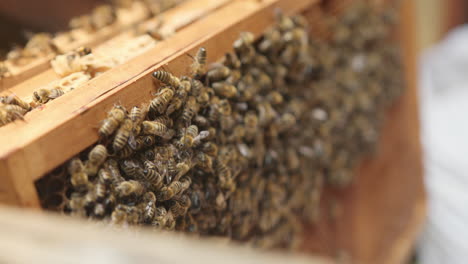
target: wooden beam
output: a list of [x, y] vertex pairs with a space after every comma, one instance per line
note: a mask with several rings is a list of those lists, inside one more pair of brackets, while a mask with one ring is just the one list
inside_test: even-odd
[[[13, 164], [28, 164], [20, 169], [12, 169], [4, 173], [0, 177], [8, 177], [15, 182], [33, 182], [98, 140], [97, 130], [100, 122], [115, 103], [119, 103], [127, 107], [133, 106], [149, 101], [156, 88], [150, 73], [162, 67], [176, 75], [188, 74], [188, 66], [193, 60], [186, 54], [194, 54], [201, 45], [207, 49], [209, 63], [219, 60], [226, 52], [231, 50], [232, 44], [241, 31], [249, 31], [258, 36], [274, 22], [274, 9], [281, 8], [285, 14], [297, 13], [317, 2], [317, 0], [267, 0], [261, 1], [245, 0], [232, 2], [182, 30], [166, 41], [160, 42], [152, 49], [127, 63], [114, 68], [72, 91], [47, 104], [41, 109], [34, 110], [25, 116], [25, 122], [15, 122], [0, 128], [0, 134], [4, 135], [0, 140], [0, 163], [9, 168]], [[20, 204], [30, 205], [25, 197], [21, 197]], [[23, 192], [20, 188], [16, 192]]]
[[5, 263], [125, 263], [165, 263], [169, 264], [182, 263], [191, 263], [216, 264], [220, 263], [233, 264], [241, 263], [246, 264], [280, 264], [284, 263], [295, 264], [333, 264], [331, 260], [322, 257], [314, 256], [294, 255], [275, 252], [263, 252], [218, 239], [201, 239], [197, 237], [190, 237], [175, 233], [162, 232], [144, 228], [132, 228], [124, 229], [79, 219], [37, 212], [7, 208], [0, 208], [0, 233], [0, 262]]

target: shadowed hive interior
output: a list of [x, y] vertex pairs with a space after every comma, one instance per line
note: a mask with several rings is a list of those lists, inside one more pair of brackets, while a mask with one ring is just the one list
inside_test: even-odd
[[391, 41], [391, 28], [396, 20], [392, 8], [379, 9], [363, 2], [355, 4], [338, 17], [327, 17], [331, 35], [327, 41], [308, 34], [309, 26], [302, 16], [287, 17], [278, 12], [276, 24], [255, 41], [250, 33], [242, 33], [232, 49], [219, 64], [209, 66], [205, 73], [203, 50], [194, 55], [193, 76], [176, 76], [162, 69], [154, 73], [155, 80], [164, 84], [154, 98], [148, 98], [147, 104], [128, 109], [117, 105], [112, 109], [102, 109], [109, 112], [100, 129], [100, 142], [38, 181], [37, 188], [44, 208], [78, 216], [107, 221], [114, 225], [145, 225], [203, 235], [222, 236], [264, 248], [297, 248], [302, 242], [302, 221], [313, 222], [320, 216], [319, 205], [323, 185], [344, 188], [351, 181], [353, 171], [363, 157], [372, 153], [378, 138], [385, 111], [402, 92], [403, 84], [398, 46]]

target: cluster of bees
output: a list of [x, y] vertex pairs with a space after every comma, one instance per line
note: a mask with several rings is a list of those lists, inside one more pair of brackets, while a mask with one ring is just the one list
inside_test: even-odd
[[309, 28], [304, 18], [299, 16], [287, 17], [278, 12], [275, 26], [267, 30], [257, 41], [251, 33], [243, 32], [233, 45], [234, 52], [226, 54], [223, 61], [205, 70], [206, 51], [202, 47], [194, 57], [191, 76], [177, 77], [166, 71], [155, 71], [152, 76], [162, 85], [157, 95], [145, 106], [136, 106], [130, 109], [117, 105], [109, 112], [100, 129], [100, 143], [52, 172], [36, 183], [44, 208], [105, 221], [118, 225], [146, 225], [165, 230], [176, 230], [194, 234], [226, 237], [262, 248], [295, 248], [301, 245], [302, 221], [312, 222], [318, 219], [321, 193], [324, 186], [344, 186], [351, 181], [353, 171], [359, 159], [373, 151], [385, 110], [402, 93], [403, 85], [398, 50], [389, 40], [390, 28], [394, 21], [391, 15], [378, 13], [368, 4], [356, 6], [342, 15], [333, 26], [333, 34], [330, 40], [322, 41], [309, 38]]
[[[26, 102], [14, 95], [1, 96], [0, 101], [0, 127], [16, 120], [22, 120], [24, 115], [31, 110], [39, 106], [57, 98], [86, 82], [98, 75], [138, 54], [155, 44], [155, 40], [160, 40], [165, 37], [157, 33], [161, 23], [153, 27], [136, 30], [133, 43], [126, 46], [113, 48], [119, 49], [120, 57], [114, 55], [108, 56], [95, 56], [89, 47], [80, 47], [72, 51], [62, 52], [54, 43], [53, 35], [46, 33], [39, 33], [32, 36], [24, 48], [16, 47], [7, 54], [7, 61], [17, 66], [26, 65], [33, 59], [53, 54], [58, 54], [51, 61], [51, 65], [54, 70], [61, 78], [37, 89], [32, 95], [30, 101]], [[117, 16], [115, 11], [119, 8], [130, 8], [134, 3], [139, 3], [145, 6], [150, 14], [154, 16], [182, 2], [182, 0], [144, 0], [140, 1], [134, 0], [117, 0], [108, 5], [101, 5], [97, 7], [89, 14], [74, 18], [70, 22], [71, 29], [81, 29], [93, 32], [105, 26], [115, 23]], [[9, 76], [10, 72], [6, 62], [0, 62], [0, 78]]]

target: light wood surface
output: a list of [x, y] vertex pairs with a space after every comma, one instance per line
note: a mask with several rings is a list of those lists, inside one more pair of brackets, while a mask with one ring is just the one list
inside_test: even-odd
[[231, 264], [285, 264], [333, 264], [331, 260], [325, 258], [272, 252], [261, 252], [234, 244], [229, 244], [226, 240], [216, 239], [205, 239], [201, 240], [196, 237], [188, 237], [174, 232], [168, 233], [158, 232], [143, 228], [119, 229], [83, 220], [72, 219], [44, 213], [21, 211], [8, 208], [0, 208], [0, 233], [0, 263], [34, 263], [38, 264], [65, 263], [118, 263], [122, 264], [139, 263], [150, 263], [173, 264], [177, 263], [204, 264], [216, 264], [220, 263]]

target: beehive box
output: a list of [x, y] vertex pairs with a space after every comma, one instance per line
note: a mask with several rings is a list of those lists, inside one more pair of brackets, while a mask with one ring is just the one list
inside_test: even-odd
[[[39, 208], [39, 204], [34, 182], [46, 173], [95, 142], [97, 137], [95, 124], [104, 118], [104, 112], [98, 109], [108, 109], [117, 101], [125, 105], [136, 105], [142, 102], [144, 95], [151, 92], [151, 72], [163, 65], [178, 75], [183, 74], [184, 65], [191, 63], [186, 53], [194, 54], [200, 45], [210, 50], [208, 61], [217, 61], [229, 48], [240, 32], [248, 30], [258, 35], [273, 22], [273, 10], [279, 6], [286, 14], [304, 13], [317, 25], [316, 29], [320, 32], [320, 12], [338, 12], [352, 1], [325, 1], [321, 3], [317, 1], [234, 1], [213, 5], [213, 1], [191, 1], [191, 8], [208, 8], [208, 12], [198, 12], [204, 16], [190, 24], [183, 25], [177, 34], [140, 56], [107, 72], [98, 78], [91, 80], [80, 93], [74, 92], [51, 102], [44, 108], [31, 112], [25, 118], [27, 122], [16, 122], [0, 128], [1, 138], [0, 168], [2, 185], [1, 201], [8, 204]], [[320, 224], [307, 227], [308, 239], [303, 247], [305, 251], [310, 251], [334, 256], [342, 252], [349, 253], [353, 260], [366, 263], [399, 263], [407, 256], [424, 216], [424, 195], [421, 171], [415, 84], [413, 26], [411, 19], [412, 13], [412, 3], [407, 1], [401, 7], [402, 22], [398, 35], [403, 44], [408, 86], [406, 93], [390, 110], [377, 153], [373, 158], [363, 162], [351, 187], [341, 191], [331, 190], [325, 195], [342, 204], [342, 210], [335, 219], [331, 220], [324, 216]], [[43, 72], [28, 80], [23, 79], [9, 89], [19, 95], [32, 92], [34, 85], [47, 75]], [[185, 11], [182, 6], [171, 11], [176, 13]], [[323, 206], [327, 208], [329, 199], [324, 199]]]

